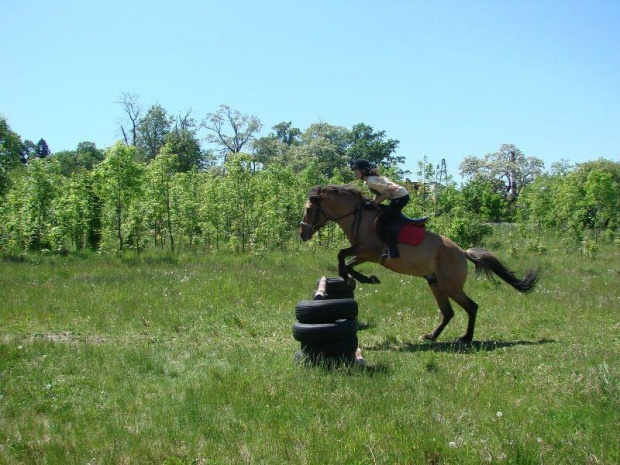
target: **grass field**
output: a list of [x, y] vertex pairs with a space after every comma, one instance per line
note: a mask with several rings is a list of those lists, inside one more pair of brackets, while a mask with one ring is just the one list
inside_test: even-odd
[[547, 244], [547, 254], [522, 252], [519, 257], [508, 256], [509, 245], [496, 238], [489, 247], [520, 274], [529, 265], [542, 267], [543, 276], [534, 294], [523, 297], [508, 286], [470, 275], [466, 291], [480, 306], [474, 344], [465, 350], [450, 343], [465, 331], [466, 315], [460, 308], [437, 344], [419, 342], [419, 336], [430, 331], [439, 321], [434, 301], [423, 280], [392, 273], [375, 265], [363, 265], [360, 270], [380, 276], [382, 285], [359, 285], [355, 295], [360, 307], [360, 342], [368, 367], [317, 367], [295, 364], [293, 356], [300, 346], [292, 337], [295, 303], [309, 298], [320, 275], [335, 276], [335, 251], [308, 251], [239, 255], [221, 253], [175, 257], [44, 257], [0, 263], [0, 464], [204, 463], [343, 464], [441, 463], [452, 464], [503, 463], [571, 463], [611, 464], [620, 462], [620, 247], [600, 245], [598, 259], [585, 258], [575, 250], [566, 255], [561, 244]]

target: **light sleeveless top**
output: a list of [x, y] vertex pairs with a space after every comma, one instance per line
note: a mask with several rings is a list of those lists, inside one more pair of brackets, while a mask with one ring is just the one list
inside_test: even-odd
[[368, 188], [381, 194], [384, 194], [386, 191], [389, 192], [389, 199], [391, 200], [400, 198], [405, 196], [409, 194], [406, 188], [395, 183], [383, 176], [369, 176], [364, 180]]

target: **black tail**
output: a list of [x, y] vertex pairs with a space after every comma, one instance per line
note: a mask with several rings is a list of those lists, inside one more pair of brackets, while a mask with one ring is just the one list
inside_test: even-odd
[[487, 250], [478, 248], [473, 248], [465, 251], [467, 258], [475, 264], [475, 269], [476, 273], [484, 272], [489, 278], [493, 279], [493, 273], [520, 292], [526, 294], [532, 292], [538, 280], [538, 272], [531, 270], [527, 271], [525, 277], [520, 280], [500, 262], [496, 256]]

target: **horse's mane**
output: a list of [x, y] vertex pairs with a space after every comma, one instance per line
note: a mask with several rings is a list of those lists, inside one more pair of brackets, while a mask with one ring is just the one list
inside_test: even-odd
[[315, 201], [324, 196], [329, 196], [333, 195], [349, 197], [357, 201], [368, 200], [357, 187], [353, 185], [328, 185], [326, 186], [316, 186], [311, 189], [309, 195], [310, 201]]

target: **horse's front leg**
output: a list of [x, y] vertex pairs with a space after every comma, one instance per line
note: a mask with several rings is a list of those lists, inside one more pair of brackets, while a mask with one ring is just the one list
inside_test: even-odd
[[338, 254], [338, 272], [339, 276], [343, 278], [345, 281], [349, 279], [349, 268], [345, 260], [348, 257], [354, 255], [356, 250], [357, 250], [357, 246], [353, 246], [348, 248], [340, 250]]
[[[352, 277], [361, 283], [374, 284], [380, 283], [380, 281], [375, 275], [366, 276], [353, 269], [353, 267], [367, 261], [368, 260], [354, 254], [359, 251], [359, 246], [353, 246], [346, 249], [342, 249], [338, 254], [339, 264], [339, 276], [346, 280]], [[345, 262], [345, 259], [351, 255], [355, 255], [351, 259]]]

